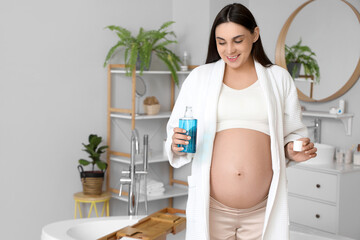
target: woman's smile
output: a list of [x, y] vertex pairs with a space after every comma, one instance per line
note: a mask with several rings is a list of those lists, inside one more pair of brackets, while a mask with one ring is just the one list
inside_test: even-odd
[[232, 56], [227, 56], [227, 59], [231, 62], [235, 62], [238, 58], [240, 55], [239, 53], [238, 55]]

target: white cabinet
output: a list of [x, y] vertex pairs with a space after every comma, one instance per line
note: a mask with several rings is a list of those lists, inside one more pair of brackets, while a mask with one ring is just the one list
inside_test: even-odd
[[305, 227], [312, 228], [335, 234], [346, 236], [356, 239], [360, 239], [360, 166], [355, 166], [351, 164], [339, 164], [335, 163], [323, 165], [300, 164], [287, 168], [290, 220], [292, 224], [299, 225]]
[[[148, 201], [164, 199], [169, 199], [169, 206], [172, 206], [172, 198], [187, 195], [187, 183], [173, 178], [173, 170], [163, 153], [162, 144], [165, 133], [165, 127], [175, 101], [175, 87], [173, 82], [170, 77], [171, 73], [168, 71], [145, 71], [142, 77], [145, 81], [152, 76], [164, 76], [165, 80], [170, 80], [171, 83], [167, 82], [168, 89], [165, 88], [166, 84], [161, 84], [161, 91], [169, 95], [167, 102], [169, 107], [167, 111], [159, 113], [155, 115], [141, 115], [135, 114], [136, 103], [135, 93], [136, 77], [139, 72], [133, 71], [131, 77], [124, 76], [126, 72], [123, 64], [110, 64], [108, 67], [108, 83], [107, 142], [109, 148], [107, 152], [107, 161], [109, 165], [106, 176], [106, 189], [113, 193], [113, 197], [122, 201], [128, 201], [126, 187], [123, 192], [122, 196], [119, 196], [119, 180], [121, 177], [121, 170], [127, 170], [130, 160], [130, 148], [129, 135], [133, 129], [141, 127], [139, 143], [142, 148], [142, 134], [149, 134], [149, 144], [155, 146], [149, 154], [149, 169], [153, 166], [161, 177], [165, 179], [165, 193], [157, 196], [148, 196]], [[142, 170], [142, 161], [141, 156], [137, 156], [140, 158], [135, 161], [137, 166]], [[179, 75], [185, 76], [190, 72], [178, 72]], [[115, 106], [118, 102], [122, 102], [122, 107]], [[139, 202], [144, 201], [144, 197], [140, 195]], [[122, 95], [122, 101], [119, 101], [119, 95]], [[123, 135], [121, 141], [119, 141], [119, 135]], [[121, 78], [116, 78], [115, 75], [121, 75]], [[146, 85], [151, 86], [150, 81]], [[161, 136], [152, 137], [156, 134]], [[119, 148], [120, 142], [122, 146]], [[128, 96], [125, 99], [124, 95]], [[116, 125], [117, 129], [113, 126]]]

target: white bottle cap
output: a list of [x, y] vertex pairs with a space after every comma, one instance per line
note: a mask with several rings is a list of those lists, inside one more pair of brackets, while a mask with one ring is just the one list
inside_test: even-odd
[[186, 108], [184, 116], [186, 118], [192, 118], [193, 117], [192, 108], [191, 106], [186, 106]]

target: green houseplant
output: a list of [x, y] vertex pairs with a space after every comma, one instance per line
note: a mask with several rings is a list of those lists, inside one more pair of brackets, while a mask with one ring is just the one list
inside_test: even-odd
[[316, 59], [314, 58], [316, 55], [310, 48], [309, 46], [303, 45], [301, 44], [302, 40], [300, 38], [299, 42], [291, 46], [285, 45], [285, 56], [287, 67], [293, 78], [298, 77], [302, 65], [304, 68], [304, 72], [306, 76], [313, 76], [315, 83], [319, 83], [320, 79], [320, 75], [319, 66]]
[[[100, 158], [105, 151], [108, 146], [99, 146], [102, 141], [102, 137], [98, 136], [95, 134], [90, 134], [88, 138], [89, 144], [81, 143], [86, 149], [81, 149], [89, 154], [90, 161], [83, 159], [79, 159], [78, 161], [80, 165], [78, 165], [78, 169], [80, 173], [81, 181], [82, 181], [83, 189], [84, 194], [91, 195], [100, 195], [102, 192], [102, 188], [104, 177], [105, 172], [107, 168], [107, 163], [102, 161]], [[92, 164], [92, 168], [91, 171], [84, 171], [83, 166], [87, 166]], [[95, 170], [95, 164], [99, 169], [100, 170]]]
[[177, 40], [169, 40], [170, 36], [177, 38], [173, 31], [167, 31], [167, 28], [175, 22], [169, 21], [163, 24], [158, 30], [152, 30], [146, 31], [141, 27], [137, 35], [138, 36], [133, 36], [130, 31], [122, 27], [113, 25], [107, 26], [105, 28], [115, 32], [119, 39], [117, 43], [110, 49], [105, 58], [104, 67], [108, 64], [108, 62], [118, 48], [125, 48], [125, 62], [128, 77], [136, 66], [137, 61], [140, 61], [139, 71], [142, 76], [144, 69], [148, 69], [151, 61], [152, 52], [154, 52], [158, 58], [164, 62], [170, 71], [174, 81], [178, 86], [178, 77], [176, 71], [181, 69], [179, 68], [180, 58], [166, 47], [170, 44], [177, 43]]

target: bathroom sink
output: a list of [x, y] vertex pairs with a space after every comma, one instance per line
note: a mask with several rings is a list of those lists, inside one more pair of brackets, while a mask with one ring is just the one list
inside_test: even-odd
[[317, 155], [316, 157], [302, 163], [303, 164], [326, 164], [333, 163], [334, 159], [335, 149], [335, 147], [330, 145], [318, 143], [315, 143], [315, 147], [317, 148]]

